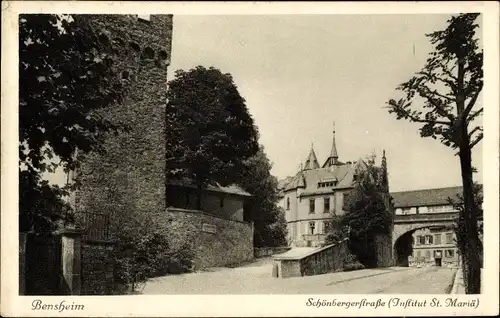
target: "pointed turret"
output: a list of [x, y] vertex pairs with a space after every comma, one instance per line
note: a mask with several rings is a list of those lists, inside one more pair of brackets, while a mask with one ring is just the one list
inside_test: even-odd
[[317, 169], [320, 167], [315, 153], [312, 145], [311, 144], [311, 149], [307, 159], [304, 166], [303, 170], [308, 170]]
[[336, 147], [335, 132], [335, 122], [333, 125], [333, 135], [332, 146], [331, 151], [329, 156], [326, 160], [323, 166], [324, 167], [328, 167], [333, 166], [338, 164], [338, 156]]

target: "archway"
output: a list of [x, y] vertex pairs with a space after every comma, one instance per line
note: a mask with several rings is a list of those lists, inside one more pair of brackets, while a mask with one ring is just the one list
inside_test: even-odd
[[394, 250], [395, 264], [396, 266], [409, 267], [409, 261], [408, 257], [413, 254], [413, 246], [414, 244], [413, 233], [418, 230], [416, 229], [405, 233], [398, 238], [394, 244]]
[[408, 224], [403, 224], [395, 225], [393, 236], [394, 266], [398, 266], [409, 267], [409, 256], [412, 255], [414, 242], [413, 235], [415, 232], [424, 229], [433, 229], [448, 228], [454, 224], [451, 222], [441, 222], [439, 223], [424, 224], [420, 223]]

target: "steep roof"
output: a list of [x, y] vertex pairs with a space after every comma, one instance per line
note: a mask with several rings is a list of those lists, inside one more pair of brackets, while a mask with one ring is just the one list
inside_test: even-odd
[[333, 126], [333, 134], [332, 145], [329, 157], [326, 160], [322, 167], [324, 168], [328, 166], [336, 165], [340, 164], [342, 164], [338, 162], [338, 155], [336, 146], [335, 129], [335, 123]]
[[[361, 160], [355, 163], [350, 163], [323, 168], [300, 171], [288, 182], [284, 189], [285, 192], [301, 187], [305, 188], [301, 195], [325, 194], [334, 192], [332, 191], [339, 189], [352, 188], [354, 185], [354, 177], [359, 169], [363, 169], [367, 165]], [[334, 180], [338, 183], [334, 186], [322, 187], [318, 187], [318, 183], [327, 182], [333, 182]]]
[[319, 168], [319, 164], [315, 153], [313, 148], [311, 148], [310, 152], [306, 161], [305, 165], [303, 169], [306, 170], [315, 169]]
[[416, 207], [421, 206], [444, 205], [448, 205], [448, 198], [456, 199], [458, 194], [462, 194], [462, 186], [457, 186], [455, 187], [451, 187], [408, 191], [394, 192], [390, 194], [394, 200], [394, 204], [396, 208], [401, 207]]
[[278, 189], [284, 189], [289, 182], [294, 178], [290, 176], [287, 177], [283, 179], [278, 180]]

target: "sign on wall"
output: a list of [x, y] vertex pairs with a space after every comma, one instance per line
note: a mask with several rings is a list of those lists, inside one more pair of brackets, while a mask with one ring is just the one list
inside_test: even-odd
[[216, 226], [212, 224], [208, 224], [204, 223], [203, 225], [202, 223], [202, 232], [211, 233], [216, 233]]

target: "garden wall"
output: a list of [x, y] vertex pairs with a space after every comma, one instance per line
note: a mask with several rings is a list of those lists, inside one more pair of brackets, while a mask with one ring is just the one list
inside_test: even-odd
[[198, 210], [189, 210], [173, 208], [168, 208], [165, 213], [156, 216], [157, 224], [162, 224], [166, 231], [165, 232], [169, 237], [171, 246], [174, 250], [180, 248], [185, 244], [189, 244], [193, 247], [195, 254], [194, 265], [194, 269], [200, 269], [210, 267], [233, 265], [253, 259], [254, 254], [253, 241], [253, 224], [251, 223], [224, 219], [217, 216], [211, 215]]

